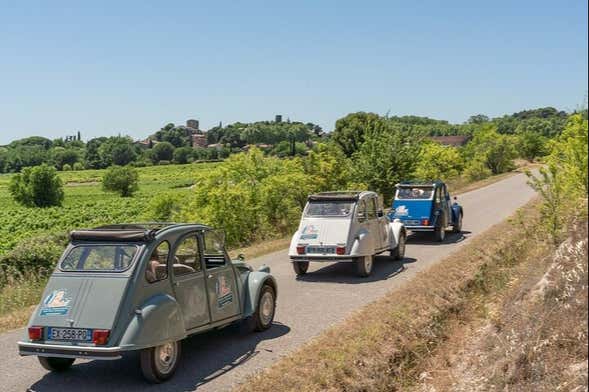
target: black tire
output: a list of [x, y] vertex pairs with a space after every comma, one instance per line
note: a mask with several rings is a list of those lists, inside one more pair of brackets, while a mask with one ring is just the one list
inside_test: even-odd
[[274, 319], [276, 303], [276, 297], [274, 289], [269, 284], [265, 284], [261, 290], [258, 299], [257, 307], [253, 316], [254, 326], [254, 330], [259, 332], [264, 331], [270, 328]]
[[434, 232], [435, 240], [438, 242], [443, 242], [445, 239], [445, 227], [441, 226], [437, 227], [436, 227]]
[[292, 262], [294, 272], [295, 272], [297, 276], [303, 275], [306, 274], [309, 266], [309, 262], [299, 262], [296, 261]]
[[462, 222], [463, 216], [462, 218], [462, 213], [459, 213], [457, 220], [457, 223], [453, 225], [453, 232], [456, 233], [460, 233], [462, 230]]
[[357, 275], [361, 277], [366, 277], [370, 276], [371, 273], [373, 268], [374, 261], [374, 257], [373, 255], [371, 256], [365, 256], [357, 258], [356, 261]]
[[47, 357], [38, 357], [40, 364], [47, 370], [55, 372], [62, 372], [67, 371], [71, 367], [75, 360], [74, 358], [69, 358]]
[[390, 255], [393, 259], [397, 260], [401, 260], [405, 257], [406, 239], [406, 233], [402, 231], [399, 238], [399, 242], [396, 248], [390, 251]]
[[[140, 356], [141, 370], [146, 380], [152, 383], [161, 383], [171, 378], [174, 374], [178, 366], [181, 352], [181, 345], [179, 341], [177, 341], [158, 346], [141, 350]], [[167, 351], [171, 348], [171, 352]]]

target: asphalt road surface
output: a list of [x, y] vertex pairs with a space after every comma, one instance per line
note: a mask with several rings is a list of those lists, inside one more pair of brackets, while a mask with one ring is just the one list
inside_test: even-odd
[[367, 278], [357, 278], [352, 264], [311, 264], [308, 274], [297, 280], [288, 261], [286, 249], [249, 261], [254, 266], [269, 265], [278, 282], [279, 293], [275, 323], [270, 329], [262, 333], [245, 333], [235, 326], [185, 339], [183, 343], [181, 362], [173, 379], [161, 385], [149, 385], [142, 379], [137, 354], [131, 354], [117, 361], [94, 361], [78, 360], [69, 372], [58, 374], [49, 373], [40, 366], [36, 357], [19, 357], [16, 343], [23, 334], [23, 329], [0, 334], [0, 391], [135, 391], [152, 390], [175, 391], [218, 391], [229, 390], [249, 375], [274, 363], [332, 325], [343, 320], [355, 310], [410, 281], [416, 273], [441, 260], [478, 234], [509, 216], [533, 197], [535, 193], [526, 185], [526, 176], [519, 174], [486, 187], [462, 195], [458, 198], [465, 211], [462, 235], [449, 234], [443, 244], [433, 242], [427, 233], [409, 235], [405, 260], [396, 262], [385, 256], [377, 257], [372, 275]]

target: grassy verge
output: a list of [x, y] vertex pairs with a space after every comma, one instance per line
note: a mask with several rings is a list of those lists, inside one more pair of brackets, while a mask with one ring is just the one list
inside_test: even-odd
[[[416, 277], [409, 283], [355, 313], [344, 322], [334, 327], [266, 370], [252, 377], [238, 389], [242, 391], [272, 391], [276, 390], [323, 391], [405, 390], [415, 385], [423, 371], [422, 365], [448, 337], [448, 328], [457, 315], [462, 314], [478, 296], [491, 295], [507, 285], [512, 271], [523, 260], [539, 251], [538, 239], [529, 234], [536, 232], [539, 224], [536, 205], [532, 203], [522, 209], [515, 217], [491, 228], [454, 254]], [[519, 216], [526, 216], [526, 226], [520, 223]]]

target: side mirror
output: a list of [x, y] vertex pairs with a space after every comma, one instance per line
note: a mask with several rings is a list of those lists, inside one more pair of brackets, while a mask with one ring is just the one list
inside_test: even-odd
[[245, 255], [241, 253], [237, 256], [237, 259], [240, 261], [244, 261], [245, 259]]

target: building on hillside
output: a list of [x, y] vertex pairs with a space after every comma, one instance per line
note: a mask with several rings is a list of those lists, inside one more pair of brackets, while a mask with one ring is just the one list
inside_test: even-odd
[[199, 121], [194, 119], [189, 119], [186, 121], [186, 125], [181, 125], [176, 127], [177, 129], [181, 129], [185, 131], [187, 136], [189, 136], [190, 141], [193, 148], [202, 147], [207, 147], [207, 143], [206, 132], [199, 128]]
[[143, 140], [136, 141], [133, 143], [143, 149], [150, 149], [153, 147], [154, 143], [154, 141], [150, 138], [149, 137]]
[[446, 146], [461, 147], [468, 143], [471, 137], [466, 135], [453, 135], [451, 136], [437, 136], [427, 137], [431, 140]]

